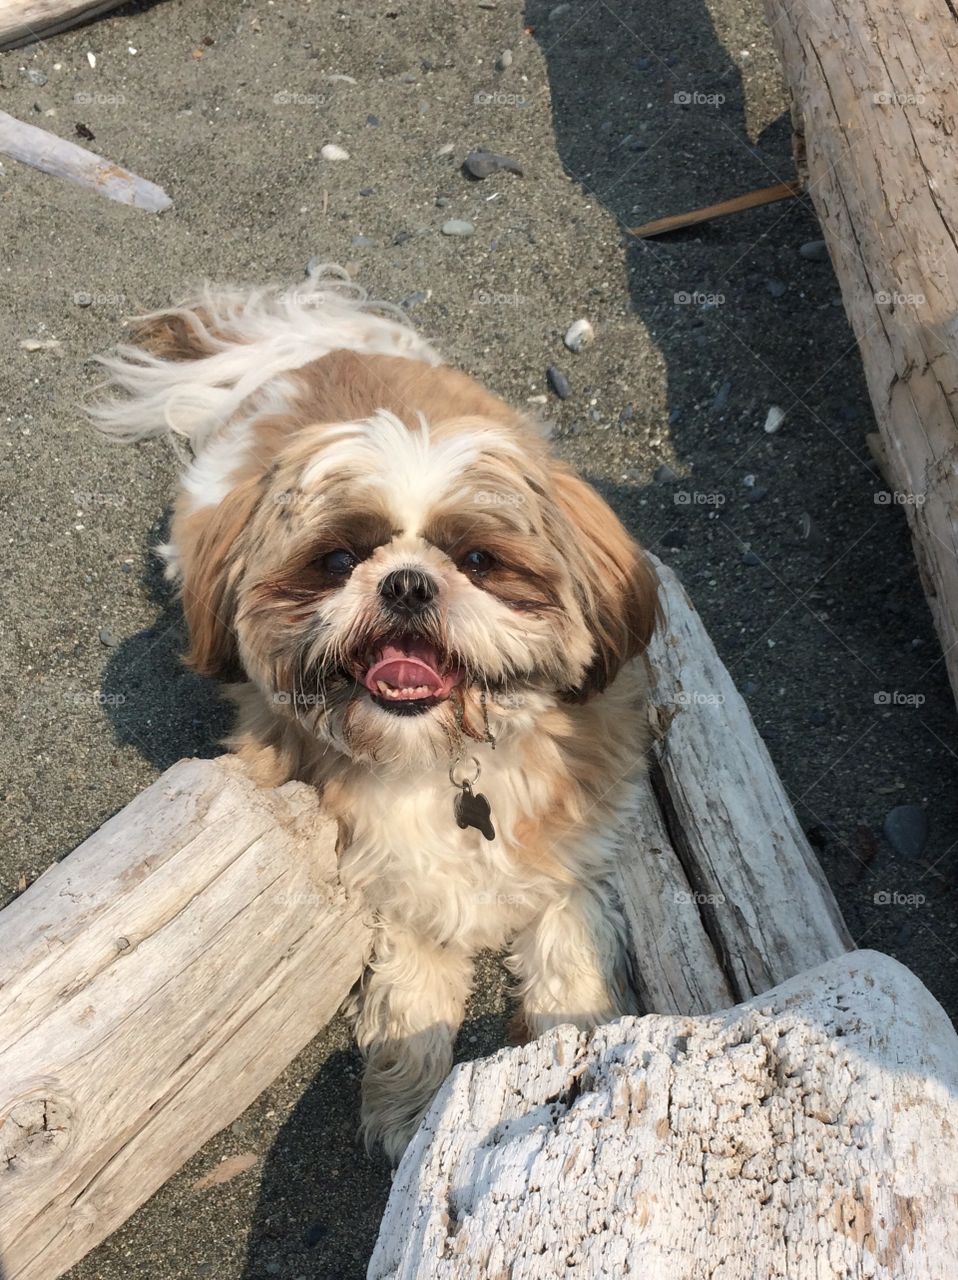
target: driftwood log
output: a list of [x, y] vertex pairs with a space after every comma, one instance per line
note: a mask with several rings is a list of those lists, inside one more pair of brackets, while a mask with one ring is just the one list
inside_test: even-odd
[[650, 1012], [699, 1013], [727, 1007], [854, 947], [834, 899], [746, 705], [673, 571], [657, 562], [665, 620], [649, 652], [656, 681], [652, 696], [656, 733], [648, 780], [637, 791], [631, 813], [620, 833], [620, 888], [630, 926], [642, 1006]]
[[124, 0], [0, 0], [0, 50], [26, 45], [74, 26], [119, 6]]
[[622, 1019], [588, 1035], [564, 1026], [529, 1045], [458, 1067], [443, 1088], [399, 1165], [368, 1280], [591, 1280], [625, 1276], [654, 1280], [940, 1280], [953, 1276], [958, 1252], [958, 1039], [944, 1012], [915, 976], [887, 956], [865, 951], [848, 954], [725, 1013], [691, 1018], [655, 1016]]
[[900, 502], [907, 514], [924, 589], [936, 624], [953, 690], [958, 698], [958, 278], [958, 187], [950, 177], [958, 166], [958, 13], [952, 3], [932, 5], [906, 0], [764, 0], [791, 93], [798, 154], [804, 154], [808, 183], [858, 344], [895, 491], [884, 496], [887, 502]]
[[271, 792], [253, 787], [233, 760], [180, 762], [0, 914], [0, 1272], [6, 1280], [53, 1280], [119, 1225], [213, 1134], [236, 1118], [332, 1017], [362, 969], [368, 934], [356, 904], [346, 900], [336, 879], [333, 825], [320, 818], [315, 791], [295, 782]]

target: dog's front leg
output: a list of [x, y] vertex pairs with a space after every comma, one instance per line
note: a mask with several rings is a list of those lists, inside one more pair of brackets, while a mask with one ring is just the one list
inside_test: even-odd
[[609, 885], [602, 883], [564, 887], [514, 940], [508, 965], [519, 978], [523, 1018], [528, 1032], [535, 1036], [564, 1022], [586, 1029], [638, 1010], [628, 978], [627, 929], [616, 896]]
[[387, 924], [380, 927], [356, 1025], [357, 1041], [367, 1059], [362, 1088], [361, 1126], [368, 1148], [378, 1140], [391, 1160], [397, 1162], [428, 1105], [451, 1068], [454, 1042], [471, 986], [473, 967], [471, 955], [452, 946], [442, 946], [412, 931]]

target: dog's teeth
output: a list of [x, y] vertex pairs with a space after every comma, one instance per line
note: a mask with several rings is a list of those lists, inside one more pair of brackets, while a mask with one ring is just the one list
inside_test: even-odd
[[379, 692], [383, 695], [387, 695], [389, 691], [389, 687], [384, 681], [380, 680], [381, 681], [377, 681], [377, 685]]

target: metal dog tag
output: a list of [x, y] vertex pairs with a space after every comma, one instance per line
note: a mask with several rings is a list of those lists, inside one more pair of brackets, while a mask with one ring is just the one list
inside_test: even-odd
[[489, 841], [495, 839], [495, 832], [491, 819], [491, 809], [488, 799], [482, 794], [473, 792], [469, 782], [462, 782], [459, 794], [455, 797], [454, 806], [455, 819], [460, 829], [475, 828]]

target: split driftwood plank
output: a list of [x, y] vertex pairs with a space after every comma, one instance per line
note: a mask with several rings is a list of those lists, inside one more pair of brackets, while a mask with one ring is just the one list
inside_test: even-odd
[[923, 585], [936, 624], [953, 690], [958, 698], [958, 304], [958, 187], [950, 178], [958, 166], [958, 22], [954, 4], [928, 5], [902, 0], [764, 0], [792, 96], [792, 117], [807, 164], [808, 183], [861, 354], [873, 407], [885, 446], [894, 492], [884, 500], [901, 502], [908, 518]]
[[710, 1016], [626, 1018], [588, 1034], [563, 1026], [534, 1042], [457, 1068], [439, 1094], [398, 1168], [368, 1280], [592, 1280], [629, 1275], [655, 1280], [938, 1280], [953, 1275], [958, 1243], [958, 1038], [945, 1013], [916, 977], [890, 957], [863, 950], [834, 960], [734, 1009]]
[[74, 143], [0, 111], [0, 153], [52, 176], [63, 178], [115, 201], [153, 212], [159, 212], [171, 207], [172, 201], [161, 187]]
[[654, 806], [640, 793], [620, 835], [620, 887], [632, 933], [645, 1007], [651, 1012], [706, 1013], [767, 989], [854, 946], [834, 898], [745, 703], [674, 572], [656, 560], [665, 619], [648, 653], [656, 682], [652, 695], [658, 734], [650, 764]]
[[357, 904], [347, 900], [337, 880], [334, 825], [321, 817], [315, 791], [296, 782], [270, 792], [255, 787], [232, 758], [181, 761], [0, 914], [0, 1272], [6, 1280], [53, 1280], [119, 1225], [211, 1136], [238, 1116], [332, 1017], [362, 970], [369, 935]]
[[124, 0], [0, 0], [0, 50], [18, 47], [57, 33], [119, 6]]

